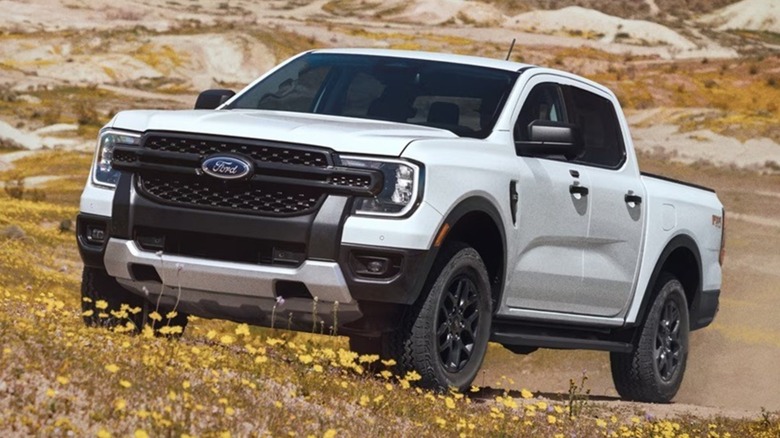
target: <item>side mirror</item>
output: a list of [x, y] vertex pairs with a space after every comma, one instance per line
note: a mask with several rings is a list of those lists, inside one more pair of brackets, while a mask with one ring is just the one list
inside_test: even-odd
[[225, 89], [213, 89], [201, 92], [198, 97], [195, 104], [195, 109], [215, 109], [232, 97], [236, 94], [234, 91]]
[[583, 151], [583, 144], [579, 129], [574, 125], [561, 122], [540, 120], [535, 120], [529, 124], [528, 128], [529, 140], [525, 141], [517, 141], [515, 145], [517, 154], [519, 155], [542, 156], [555, 155], [564, 156], [567, 160], [571, 160], [577, 157]]

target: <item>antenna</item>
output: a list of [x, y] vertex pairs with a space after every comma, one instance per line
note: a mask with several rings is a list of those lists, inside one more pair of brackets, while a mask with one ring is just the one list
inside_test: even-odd
[[506, 57], [507, 62], [509, 60], [514, 46], [516, 41], [516, 38], [513, 38], [513, 39]]

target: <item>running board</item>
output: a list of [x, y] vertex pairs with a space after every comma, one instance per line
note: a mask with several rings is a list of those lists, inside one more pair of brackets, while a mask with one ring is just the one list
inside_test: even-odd
[[514, 333], [498, 331], [491, 334], [491, 341], [507, 345], [519, 345], [544, 348], [561, 349], [580, 349], [595, 350], [625, 353], [630, 353], [633, 348], [633, 344], [626, 342], [612, 341], [595, 339], [577, 338], [537, 334]]

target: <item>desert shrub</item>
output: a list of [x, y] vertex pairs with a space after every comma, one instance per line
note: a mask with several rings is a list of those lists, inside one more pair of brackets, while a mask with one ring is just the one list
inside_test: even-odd
[[12, 225], [6, 226], [0, 229], [0, 236], [4, 239], [21, 239], [27, 236], [22, 228], [17, 225], [13, 224]]
[[14, 199], [22, 199], [25, 191], [25, 186], [24, 177], [14, 176], [5, 181], [4, 186], [4, 190], [6, 194], [10, 197]]
[[77, 121], [80, 125], [101, 125], [101, 119], [99, 113], [91, 103], [81, 101], [77, 104], [75, 108], [76, 115]]

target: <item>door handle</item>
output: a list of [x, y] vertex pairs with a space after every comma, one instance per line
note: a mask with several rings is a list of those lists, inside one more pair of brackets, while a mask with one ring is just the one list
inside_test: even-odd
[[589, 192], [589, 190], [586, 186], [576, 185], [573, 184], [569, 186], [569, 190], [570, 194], [578, 194], [582, 196], [587, 196]]
[[626, 204], [631, 203], [638, 205], [642, 203], [642, 197], [638, 195], [632, 194], [626, 194], [624, 198]]

